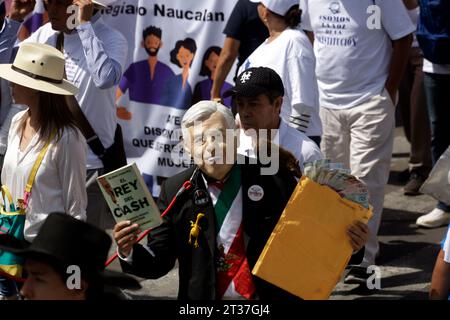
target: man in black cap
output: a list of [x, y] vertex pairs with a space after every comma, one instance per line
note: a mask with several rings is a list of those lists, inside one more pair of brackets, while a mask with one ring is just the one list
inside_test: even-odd
[[[237, 112], [239, 116], [241, 130], [240, 135], [240, 144], [237, 153], [253, 158], [257, 156], [255, 150], [256, 142], [256, 138], [269, 140], [292, 153], [298, 161], [299, 166], [301, 171], [303, 171], [304, 163], [322, 159], [323, 157], [321, 152], [317, 145], [303, 133], [288, 125], [280, 116], [281, 107], [283, 102], [284, 88], [282, 80], [278, 74], [272, 69], [264, 67], [250, 68], [241, 73], [236, 80], [236, 85], [224, 94], [224, 97], [232, 96], [234, 104], [237, 108]], [[269, 136], [259, 131], [260, 130], [267, 130]]]
[[108, 234], [94, 226], [76, 219], [66, 214], [60, 213], [51, 213], [46, 220], [32, 244], [7, 235], [0, 235], [0, 250], [4, 250], [25, 258], [25, 270], [28, 276], [20, 292], [25, 299], [36, 300], [95, 300], [104, 299], [108, 297], [105, 293], [106, 286], [122, 286], [123, 288], [134, 289], [140, 288], [139, 283], [131, 277], [115, 272], [105, 270], [105, 262], [112, 242]]

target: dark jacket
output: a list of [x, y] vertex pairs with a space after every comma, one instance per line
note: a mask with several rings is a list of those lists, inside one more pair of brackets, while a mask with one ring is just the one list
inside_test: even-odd
[[[148, 239], [149, 246], [155, 254], [154, 258], [142, 245], [136, 244], [133, 248], [133, 261], [132, 266], [121, 260], [123, 271], [145, 278], [155, 279], [166, 275], [174, 266], [177, 258], [179, 262], [179, 299], [207, 300], [216, 299], [216, 279], [215, 258], [217, 253], [216, 244], [216, 221], [214, 209], [211, 203], [205, 207], [197, 207], [193, 200], [193, 193], [197, 188], [206, 189], [201, 173], [192, 178], [193, 188], [183, 193], [177, 200], [173, 208], [164, 218], [164, 223], [149, 234]], [[286, 171], [281, 170], [275, 175], [260, 175], [260, 165], [253, 165], [245, 164], [241, 166], [243, 206], [243, 216], [244, 232], [248, 238], [246, 252], [251, 270], [255, 264], [291, 195], [297, 183], [294, 177]], [[191, 178], [195, 168], [191, 168], [166, 180], [162, 186], [158, 204], [162, 213], [184, 183]], [[260, 299], [269, 300], [298, 299], [286, 292], [254, 276], [257, 293]], [[196, 217], [199, 212], [205, 213], [206, 217], [202, 221], [202, 229], [199, 239], [199, 249], [188, 244], [190, 229], [190, 221], [195, 221]], [[247, 194], [249, 187], [257, 184], [264, 189], [264, 197], [259, 201], [251, 201]]]

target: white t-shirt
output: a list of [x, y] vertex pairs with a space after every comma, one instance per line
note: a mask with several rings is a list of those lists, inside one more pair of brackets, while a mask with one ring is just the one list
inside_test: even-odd
[[[323, 155], [315, 142], [310, 139], [304, 134], [292, 127], [288, 125], [285, 121], [281, 120], [278, 132], [273, 140], [274, 143], [278, 142], [278, 145], [292, 153], [299, 162], [300, 169], [303, 171], [304, 167], [304, 163], [313, 161], [323, 159]], [[253, 145], [252, 137], [245, 134], [244, 130], [240, 130], [240, 138], [238, 150], [238, 154], [252, 158], [256, 158], [256, 157]]]
[[[113, 144], [115, 131], [117, 126], [117, 121], [115, 103], [115, 87], [104, 89], [98, 88], [89, 72], [83, 46], [78, 32], [74, 32], [65, 36], [64, 43], [64, 52], [66, 59], [66, 67], [67, 79], [80, 89], [76, 98], [89, 122], [100, 139], [104, 147], [107, 148]], [[101, 17], [92, 22], [92, 27], [97, 38], [103, 42], [106, 54], [112, 59], [117, 62], [123, 67], [127, 56], [128, 48], [128, 43], [122, 34], [104, 23]], [[45, 43], [55, 47], [58, 33], [58, 32], [52, 29], [51, 24], [47, 23], [30, 36], [25, 42], [32, 42]], [[101, 160], [89, 149], [87, 163], [87, 169], [97, 169], [103, 167]]]
[[[42, 224], [49, 214], [53, 212], [63, 212], [81, 220], [86, 220], [87, 195], [85, 186], [86, 172], [86, 163], [87, 146], [86, 141], [78, 130], [70, 129], [65, 129], [61, 139], [57, 142], [52, 142], [38, 170], [32, 189], [27, 211], [24, 231], [25, 239], [30, 242], [35, 238]], [[32, 168], [45, 142], [38, 143], [38, 133], [34, 136], [24, 152], [20, 151], [20, 142], [21, 138], [17, 131], [20, 120], [27, 111], [22, 111], [15, 115], [12, 121], [8, 141], [8, 148], [5, 155], [4, 163], [1, 175], [2, 183], [8, 187], [17, 206], [17, 199], [23, 199], [24, 191]]]
[[247, 59], [242, 65], [239, 70], [240, 73], [251, 67], [267, 67], [276, 71], [281, 78], [285, 89], [285, 94], [281, 111], [281, 116], [286, 122], [291, 123], [290, 115], [302, 119], [301, 114], [307, 114], [310, 118], [310, 122], [306, 131], [307, 136], [322, 136], [322, 126], [319, 115], [319, 105], [317, 81], [315, 74], [315, 59], [312, 45], [305, 33], [301, 30], [288, 28], [280, 34], [277, 38], [270, 42], [267, 40], [258, 47]]
[[450, 64], [444, 64], [446, 65], [440, 64], [435, 64], [424, 58], [423, 67], [423, 72], [427, 73], [438, 74], [450, 75]]
[[[303, 11], [302, 20], [302, 28], [309, 31], [313, 31], [315, 36], [314, 46], [317, 62], [316, 72], [319, 84], [321, 106], [333, 109], [343, 109], [358, 106], [373, 97], [382, 93], [388, 76], [391, 59], [392, 49], [391, 40], [397, 40], [413, 33], [416, 29], [410, 18], [402, 0], [374, 0], [381, 10], [380, 19], [373, 13], [366, 13], [375, 3], [371, 0], [300, 0], [300, 7]], [[368, 28], [377, 20], [381, 22], [380, 28]]]

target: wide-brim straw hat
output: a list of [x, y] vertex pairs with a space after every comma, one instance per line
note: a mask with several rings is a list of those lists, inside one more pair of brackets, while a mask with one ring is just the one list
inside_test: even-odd
[[33, 43], [23, 43], [20, 46], [13, 64], [0, 64], [0, 77], [19, 85], [37, 90], [62, 95], [73, 95], [78, 92], [78, 88], [68, 81], [64, 79], [65, 67], [65, 60], [64, 56], [60, 51], [53, 47], [45, 44]]

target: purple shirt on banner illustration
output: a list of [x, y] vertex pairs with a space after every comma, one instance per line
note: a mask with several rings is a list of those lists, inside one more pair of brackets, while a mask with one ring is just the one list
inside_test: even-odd
[[[211, 100], [211, 91], [219, 58], [221, 52], [221, 48], [217, 46], [212, 46], [207, 49], [203, 57], [201, 69], [199, 75], [208, 77], [209, 78], [199, 82], [195, 85], [192, 101], [192, 105], [202, 100]], [[223, 93], [233, 86], [225, 81], [220, 92], [222, 97]], [[224, 104], [229, 107], [231, 106], [231, 98], [226, 98], [228, 99], [224, 99]]]
[[162, 95], [162, 104], [164, 105], [173, 107], [179, 109], [188, 109], [192, 103], [192, 90], [188, 81], [190, 69], [197, 49], [196, 42], [191, 38], [184, 38], [186, 39], [177, 41], [174, 49], [170, 53], [170, 61], [182, 69], [181, 73], [173, 77], [165, 88]]

